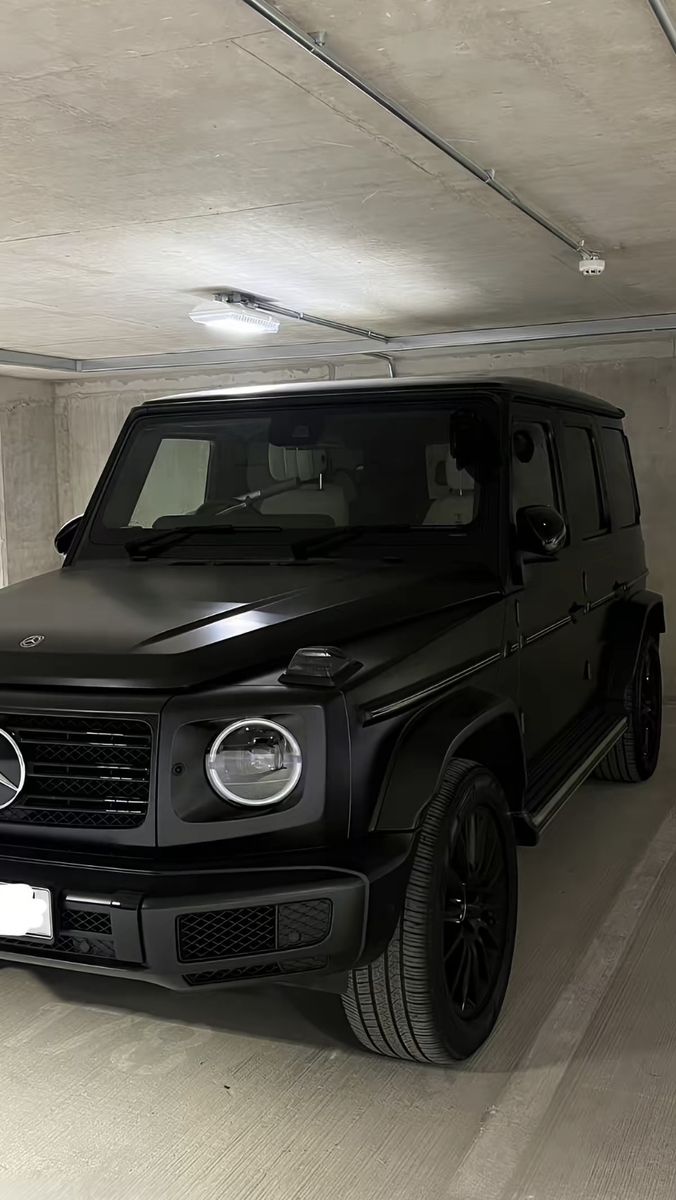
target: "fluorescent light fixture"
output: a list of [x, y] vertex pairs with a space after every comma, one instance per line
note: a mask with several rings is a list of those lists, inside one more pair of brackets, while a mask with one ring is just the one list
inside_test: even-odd
[[277, 333], [281, 323], [273, 316], [233, 306], [229, 303], [216, 302], [206, 305], [199, 305], [189, 313], [190, 320], [220, 333], [226, 332], [252, 334]]

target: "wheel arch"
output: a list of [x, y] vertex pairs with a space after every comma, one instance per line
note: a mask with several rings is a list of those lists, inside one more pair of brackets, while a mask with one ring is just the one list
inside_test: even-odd
[[650, 633], [658, 638], [666, 629], [663, 599], [659, 594], [642, 589], [611, 607], [606, 635], [608, 660], [607, 665], [607, 693], [609, 699], [622, 702], [627, 687], [633, 679], [641, 646], [646, 635]]
[[411, 830], [416, 829], [429, 802], [434, 795], [450, 760], [461, 757], [481, 763], [495, 774], [506, 793], [510, 809], [515, 814], [522, 810], [526, 778], [526, 769], [519, 714], [513, 701], [476, 688], [464, 688], [414, 716], [403, 728], [394, 748], [374, 811], [370, 828], [380, 831]]

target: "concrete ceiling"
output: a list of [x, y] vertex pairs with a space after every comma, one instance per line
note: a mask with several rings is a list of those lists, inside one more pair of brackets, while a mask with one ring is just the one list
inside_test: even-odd
[[[307, 30], [326, 30], [331, 49], [562, 226], [607, 256], [606, 275], [592, 280], [579, 276], [576, 256], [276, 31], [238, 0], [2, 0], [0, 18], [0, 347], [79, 357], [156, 353], [231, 344], [189, 323], [187, 313], [201, 298], [222, 287], [239, 287], [327, 317], [396, 334], [673, 311], [676, 268], [676, 59], [645, 0], [386, 0], [286, 0], [285, 11]], [[278, 339], [326, 342], [331, 335], [286, 323]]]

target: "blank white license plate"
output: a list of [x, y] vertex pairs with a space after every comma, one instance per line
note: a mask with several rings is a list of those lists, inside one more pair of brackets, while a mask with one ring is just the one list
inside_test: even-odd
[[49, 890], [16, 883], [0, 883], [0, 937], [33, 938], [43, 940], [51, 940], [53, 936], [53, 928], [51, 894]]

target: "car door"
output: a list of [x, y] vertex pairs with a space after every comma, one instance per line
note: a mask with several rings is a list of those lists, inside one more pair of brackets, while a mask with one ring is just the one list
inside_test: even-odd
[[[579, 621], [581, 638], [580, 647], [582, 673], [584, 682], [582, 704], [586, 707], [593, 705], [598, 698], [604, 662], [605, 624], [609, 605], [623, 579], [617, 552], [620, 536], [613, 533], [607, 482], [610, 458], [604, 470], [599, 426], [591, 415], [570, 413], [565, 415], [561, 423], [561, 448], [564, 489], [570, 528], [570, 547], [572, 563], [584, 609]], [[630, 489], [628, 514], [622, 509], [616, 513], [615, 523], [624, 522], [635, 529], [638, 517], [634, 494]], [[623, 444], [616, 449], [624, 455], [625, 451]]]
[[[566, 543], [554, 558], [541, 558], [515, 550], [514, 561], [516, 589], [514, 593], [515, 621], [519, 651], [519, 691], [527, 756], [530, 761], [550, 744], [579, 711], [581, 686], [579, 660], [581, 655], [576, 605], [580, 603], [579, 587], [570, 545]], [[512, 414], [511, 441], [511, 505], [513, 526], [520, 508], [531, 506], [551, 506], [566, 516], [557, 446], [555, 413], [549, 408], [515, 404]]]

